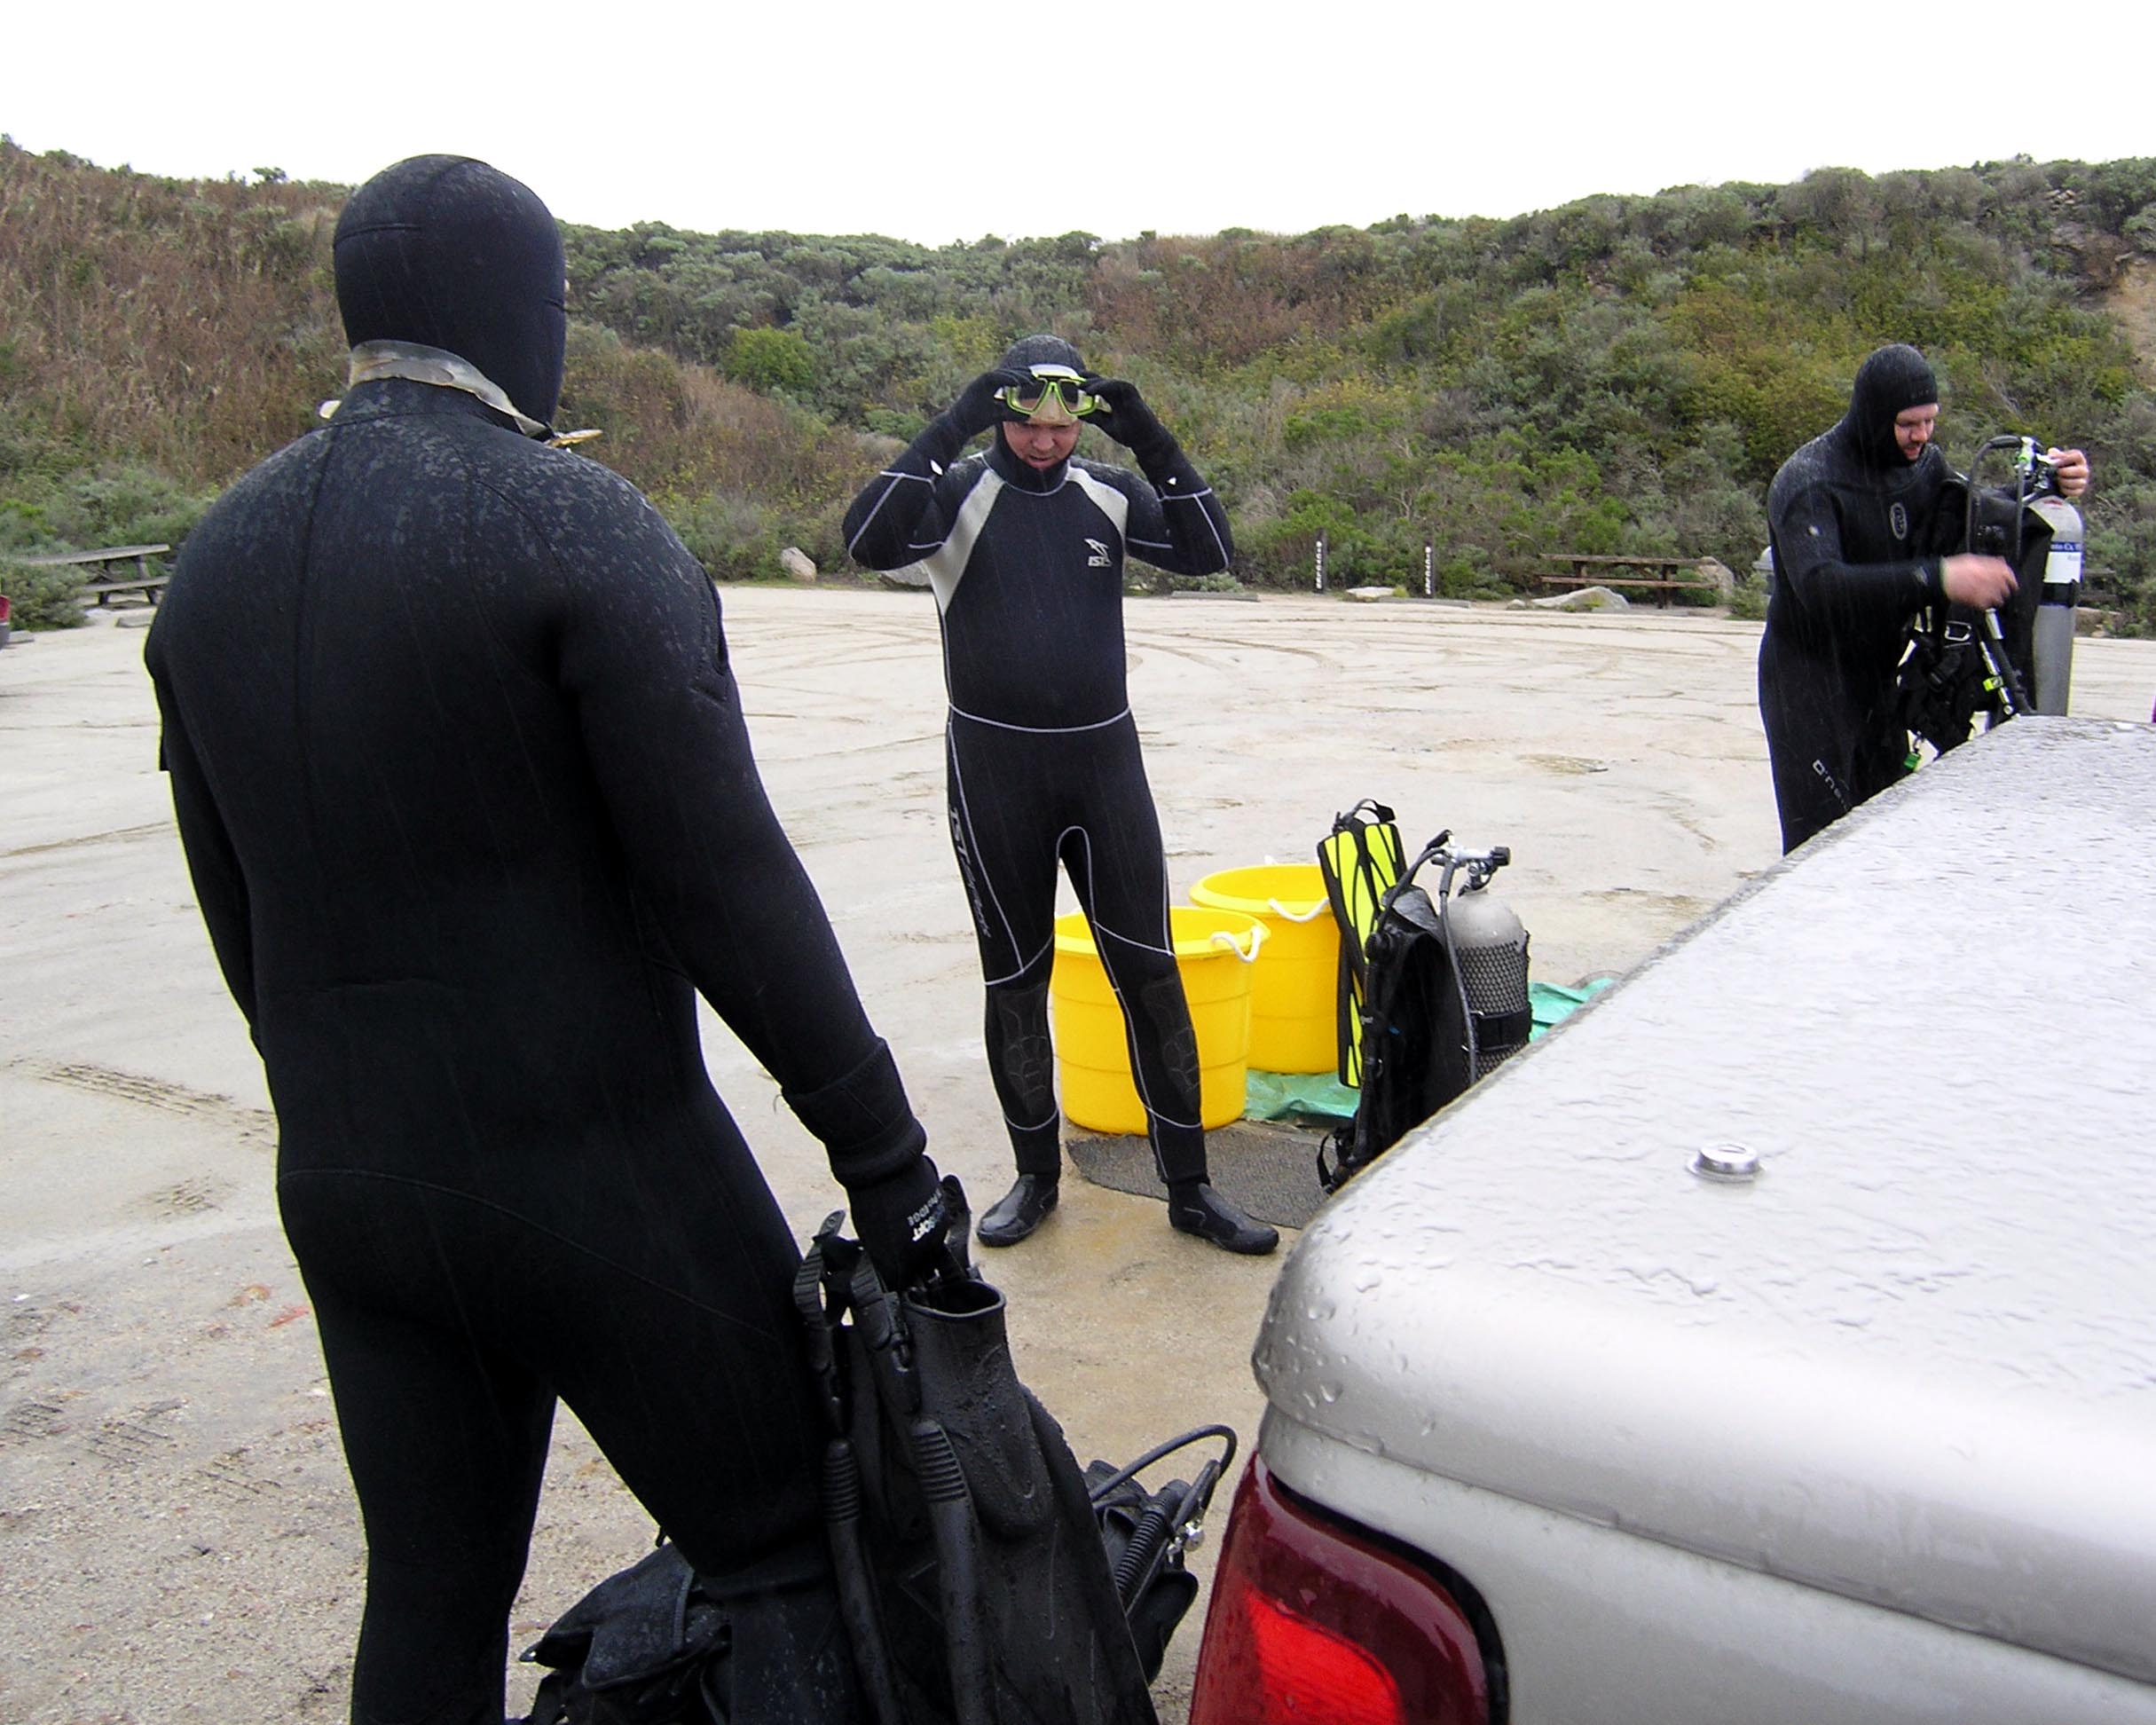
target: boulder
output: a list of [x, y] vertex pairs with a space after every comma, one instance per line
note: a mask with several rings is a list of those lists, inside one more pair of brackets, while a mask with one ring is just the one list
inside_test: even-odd
[[795, 582], [813, 584], [818, 579], [817, 564], [798, 547], [790, 546], [781, 551], [778, 560], [781, 570], [788, 579]]
[[1525, 601], [1528, 607], [1556, 610], [1622, 610], [1631, 609], [1628, 601], [1620, 594], [1607, 587], [1590, 586], [1564, 593]]

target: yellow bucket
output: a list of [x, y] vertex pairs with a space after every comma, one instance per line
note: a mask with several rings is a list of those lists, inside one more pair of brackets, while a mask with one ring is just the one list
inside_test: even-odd
[[1194, 904], [1254, 917], [1264, 926], [1268, 936], [1253, 976], [1248, 1066], [1262, 1071], [1302, 1074], [1336, 1070], [1339, 1059], [1336, 1020], [1339, 953], [1339, 926], [1331, 911], [1319, 867], [1314, 862], [1245, 866], [1216, 871], [1201, 878], [1190, 893]]
[[[1104, 1133], [1144, 1134], [1147, 1121], [1131, 1075], [1124, 1018], [1082, 913], [1058, 917], [1050, 993], [1062, 1112], [1076, 1126]], [[1215, 908], [1173, 907], [1170, 913], [1174, 949], [1195, 1033], [1200, 1078], [1200, 1121], [1208, 1130], [1240, 1119], [1245, 1110], [1251, 982], [1266, 930], [1256, 919]]]

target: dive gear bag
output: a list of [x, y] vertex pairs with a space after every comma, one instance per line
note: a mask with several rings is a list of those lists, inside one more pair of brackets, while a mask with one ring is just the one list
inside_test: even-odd
[[[1096, 1461], [1082, 1473], [1057, 1423], [1017, 1379], [1005, 1335], [1003, 1297], [966, 1262], [966, 1202], [956, 1179], [948, 1176], [949, 1271], [896, 1292], [885, 1288], [859, 1243], [838, 1233], [844, 1212], [829, 1217], [804, 1256], [793, 1285], [813, 1371], [830, 1426], [821, 1480], [828, 1557], [809, 1589], [744, 1588], [697, 1576], [670, 1543], [597, 1587], [523, 1657], [552, 1666], [528, 1725], [1156, 1725], [1147, 1686], [1198, 1587], [1184, 1560], [1237, 1441], [1228, 1427], [1207, 1426], [1161, 1445], [1123, 1469]], [[1223, 1445], [1193, 1475], [1150, 1492], [1137, 1477], [1184, 1446], [1210, 1438]], [[774, 1678], [775, 1657], [804, 1674], [790, 1694]]]
[[[1483, 895], [1493, 873], [1511, 861], [1508, 847], [1467, 853], [1452, 847], [1450, 831], [1438, 833], [1384, 894], [1362, 953], [1359, 1012], [1361, 1084], [1356, 1115], [1321, 1140], [1316, 1160], [1320, 1184], [1328, 1194], [1523, 1046], [1531, 1036], [1532, 1017], [1528, 989], [1528, 936], [1508, 909]], [[1463, 941], [1454, 908], [1473, 894], [1475, 934]], [[1442, 869], [1435, 897], [1413, 882], [1418, 871], [1433, 862]], [[1455, 895], [1454, 880], [1464, 872], [1467, 884]], [[1343, 951], [1354, 936], [1343, 922]]]

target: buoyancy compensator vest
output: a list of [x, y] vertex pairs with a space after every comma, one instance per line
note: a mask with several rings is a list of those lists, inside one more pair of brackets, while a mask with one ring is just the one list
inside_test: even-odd
[[[1493, 874], [1511, 860], [1507, 847], [1474, 853], [1452, 848], [1449, 832], [1441, 832], [1383, 894], [1374, 925], [1364, 942], [1357, 1004], [1360, 1093], [1354, 1119], [1327, 1136], [1317, 1154], [1320, 1183], [1330, 1193], [1526, 1044], [1532, 1032], [1527, 933], [1517, 917], [1487, 888]], [[1414, 884], [1415, 873], [1432, 862], [1442, 870], [1435, 896]], [[1343, 923], [1343, 947], [1356, 936]]]

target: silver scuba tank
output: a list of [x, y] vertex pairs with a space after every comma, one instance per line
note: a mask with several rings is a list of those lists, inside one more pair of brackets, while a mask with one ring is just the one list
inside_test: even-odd
[[1468, 883], [1450, 896], [1445, 907], [1455, 960], [1475, 1028], [1475, 1078], [1478, 1080], [1527, 1044], [1531, 1027], [1529, 986], [1529, 936], [1518, 916], [1487, 887], [1488, 874], [1472, 870]]
[[2036, 713], [2058, 716], [2067, 712], [2076, 629], [2076, 615], [2083, 560], [2084, 530], [2081, 512], [2063, 497], [2050, 494], [2032, 500], [2026, 507], [2050, 528], [2051, 535], [2040, 598], [2034, 622], [2031, 698]]

